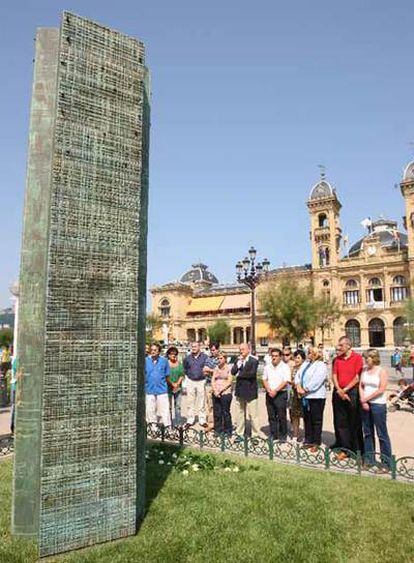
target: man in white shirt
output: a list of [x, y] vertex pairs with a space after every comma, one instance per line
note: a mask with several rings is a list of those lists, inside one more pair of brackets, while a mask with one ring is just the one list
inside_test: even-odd
[[271, 350], [271, 364], [265, 366], [263, 376], [263, 384], [266, 391], [266, 404], [270, 428], [270, 433], [273, 439], [282, 442], [286, 442], [287, 438], [287, 400], [288, 398], [287, 387], [291, 379], [291, 372], [288, 364], [282, 361], [282, 351], [276, 347]]

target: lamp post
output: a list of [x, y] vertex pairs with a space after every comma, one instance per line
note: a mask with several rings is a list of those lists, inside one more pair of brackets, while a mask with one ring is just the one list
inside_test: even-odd
[[256, 249], [252, 246], [249, 250], [247, 256], [236, 264], [237, 280], [249, 287], [251, 294], [251, 319], [250, 336], [252, 351], [254, 355], [256, 351], [256, 336], [255, 332], [256, 316], [255, 291], [263, 273], [269, 272], [270, 261], [266, 258], [261, 262], [256, 262]]

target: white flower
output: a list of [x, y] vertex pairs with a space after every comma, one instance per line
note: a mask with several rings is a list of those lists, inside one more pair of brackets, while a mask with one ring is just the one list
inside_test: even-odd
[[168, 462], [167, 465], [171, 465], [171, 462]]
[[191, 462], [190, 461], [186, 461], [185, 464], [186, 465], [191, 465]]
[[229, 467], [225, 467], [224, 470], [226, 472], [230, 472], [231, 470], [231, 468]]
[[145, 458], [148, 460], [150, 456], [147, 454], [146, 453]]
[[183, 470], [182, 473], [183, 475], [188, 476], [189, 474], [188, 470]]
[[173, 453], [172, 456], [173, 459], [177, 459], [178, 457], [179, 456], [175, 453]]
[[233, 468], [233, 472], [239, 472], [239, 468], [237, 466]]
[[162, 456], [164, 455], [164, 453], [161, 449], [161, 451], [159, 451], [159, 455]]
[[164, 460], [159, 460], [158, 464], [159, 463], [161, 465], [165, 464], [164, 463]]
[[192, 467], [193, 471], [197, 472], [197, 470], [198, 472], [200, 468], [199, 467], [197, 464], [194, 464]]

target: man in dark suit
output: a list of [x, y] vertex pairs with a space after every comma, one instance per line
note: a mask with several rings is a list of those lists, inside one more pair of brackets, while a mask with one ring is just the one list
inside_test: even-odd
[[250, 348], [249, 344], [243, 343], [239, 346], [240, 354], [239, 358], [234, 364], [231, 371], [232, 375], [236, 375], [236, 383], [235, 392], [237, 411], [237, 431], [238, 436], [244, 436], [246, 419], [249, 418], [252, 432], [252, 437], [264, 437], [259, 428], [258, 417], [258, 389], [257, 380], [258, 360], [250, 354]]

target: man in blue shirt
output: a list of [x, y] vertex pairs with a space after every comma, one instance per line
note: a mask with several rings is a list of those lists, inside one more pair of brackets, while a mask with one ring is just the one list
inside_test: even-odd
[[145, 358], [145, 380], [146, 402], [146, 417], [147, 423], [157, 423], [157, 414], [161, 419], [163, 426], [171, 426], [171, 421], [168, 394], [167, 378], [170, 374], [170, 372], [168, 360], [160, 356], [161, 346], [156, 343], [152, 343], [150, 349], [150, 355]]
[[197, 415], [200, 426], [206, 426], [205, 399], [205, 393], [206, 377], [204, 370], [208, 361], [208, 356], [200, 351], [200, 344], [194, 341], [191, 346], [191, 354], [185, 357], [183, 362], [184, 372], [187, 378], [186, 384], [187, 394], [187, 426], [192, 426], [195, 422], [195, 418]]

